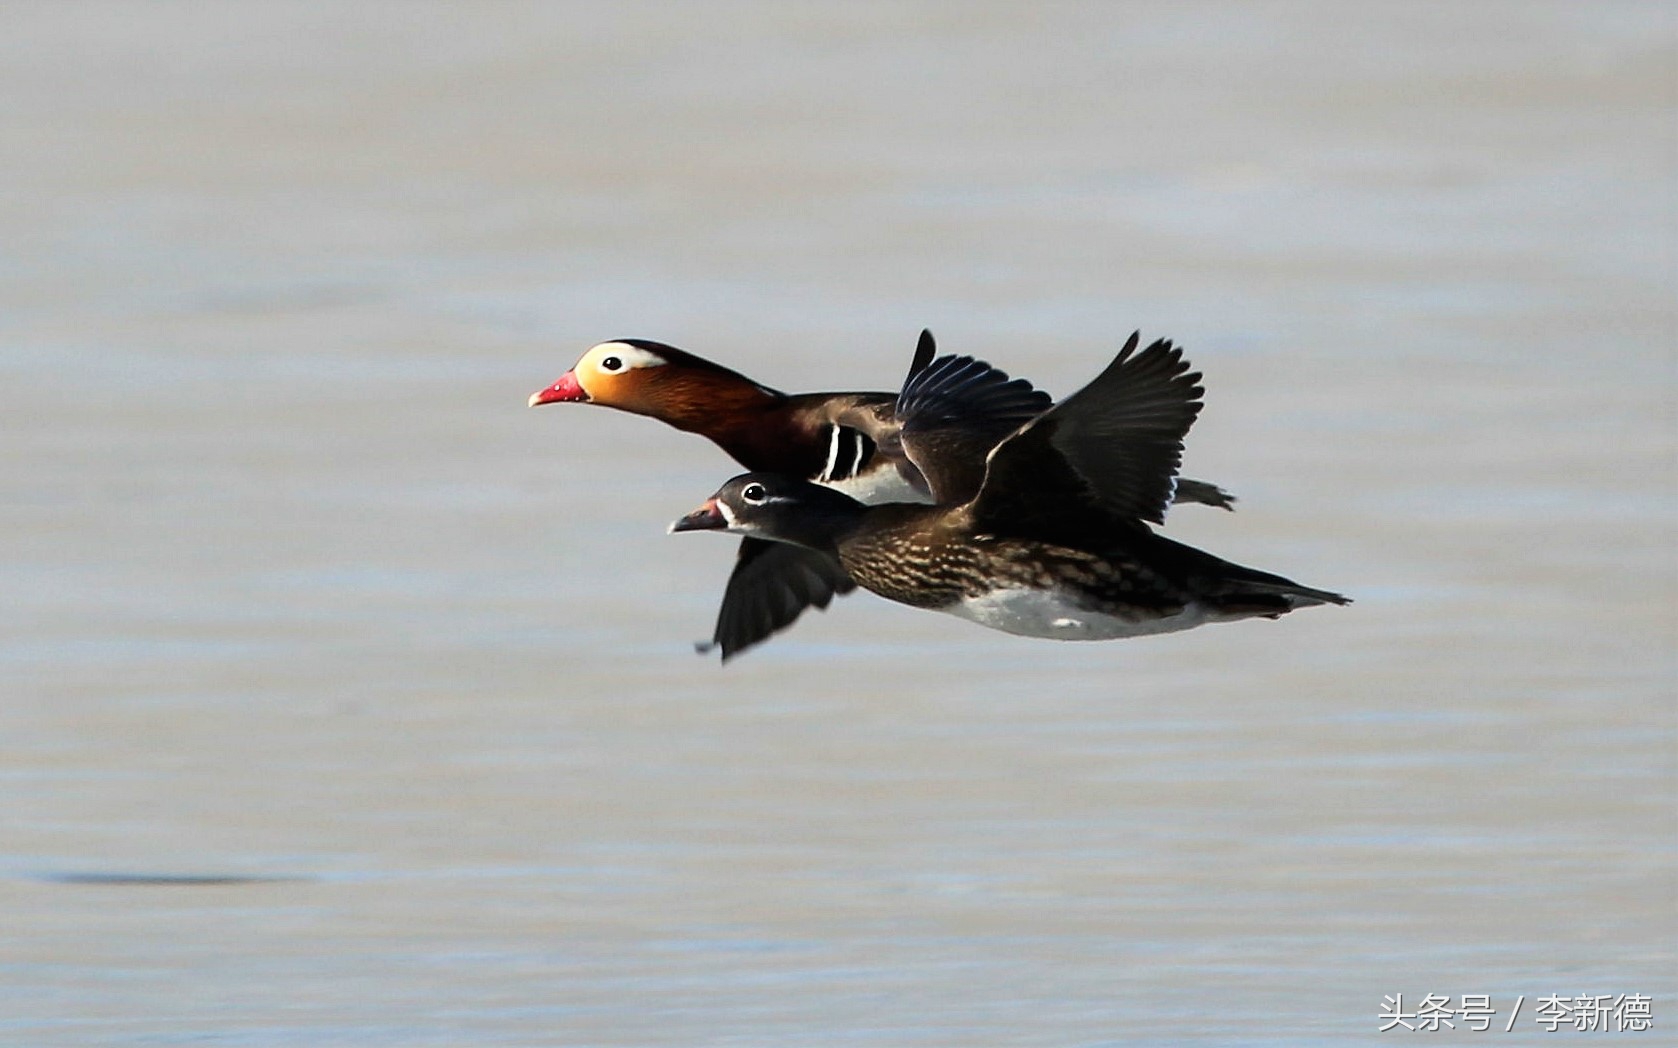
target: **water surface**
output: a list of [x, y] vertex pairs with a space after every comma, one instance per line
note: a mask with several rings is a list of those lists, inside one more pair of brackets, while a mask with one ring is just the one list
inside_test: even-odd
[[[10, 10], [0, 45], [0, 526], [0, 777], [0, 1042], [33, 1045], [902, 1045], [1363, 1042], [1387, 995], [1489, 993], [1501, 1011], [1544, 994], [1651, 993], [1660, 1030], [1674, 1012], [1674, 273], [1674, 17], [1664, 4], [1294, 5], [382, 5], [33, 5]], [[923, 327], [1063, 395], [1094, 374], [1133, 328], [1183, 341], [1209, 387], [1187, 468], [1240, 494], [1239, 513], [1184, 508], [1169, 532], [1228, 557], [1357, 596], [1355, 606], [1100, 646], [1028, 642], [858, 595], [723, 671], [689, 649], [708, 629], [732, 544], [661, 531], [735, 470], [714, 448], [649, 422], [594, 409], [522, 407], [593, 341], [630, 335], [674, 341], [786, 389], [890, 387]]]

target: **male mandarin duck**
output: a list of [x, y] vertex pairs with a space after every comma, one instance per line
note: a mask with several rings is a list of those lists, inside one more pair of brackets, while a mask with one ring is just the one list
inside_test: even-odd
[[1350, 603], [1344, 596], [1235, 564], [1154, 533], [1147, 525], [1161, 523], [1175, 492], [1184, 439], [1201, 407], [1202, 389], [1179, 349], [1162, 340], [1139, 352], [1134, 334], [1112, 363], [1089, 385], [1005, 437], [985, 456], [977, 489], [970, 489], [971, 463], [943, 453], [948, 434], [996, 382], [993, 368], [967, 357], [945, 357], [910, 376], [893, 410], [903, 452], [928, 483], [936, 504], [864, 504], [840, 491], [774, 472], [756, 471], [737, 476], [670, 530], [720, 530], [792, 544], [833, 556], [856, 583], [890, 600], [956, 615], [1007, 633], [1064, 640], [1099, 640], [1177, 631], [1213, 622], [1280, 615], [1304, 606]]
[[[904, 453], [896, 413], [898, 395], [884, 392], [781, 393], [725, 367], [669, 345], [642, 339], [619, 339], [592, 346], [561, 379], [530, 397], [530, 406], [555, 403], [593, 403], [659, 419], [676, 428], [706, 436], [746, 468], [800, 478], [830, 487], [865, 503], [932, 501], [934, 494], [920, 466]], [[830, 554], [747, 537], [742, 542], [710, 643], [699, 650], [720, 647], [725, 660], [790, 625], [807, 606], [826, 607], [834, 595], [853, 591], [855, 584]], [[977, 490], [985, 454], [996, 442], [1052, 406], [1048, 395], [991, 368], [984, 397], [971, 395], [961, 403], [962, 417], [946, 419], [937, 438], [945, 472], [945, 496], [961, 501]], [[1232, 508], [1233, 496], [1212, 484], [1183, 478], [1174, 493], [1175, 500]], [[924, 371], [936, 351], [930, 331], [921, 332], [910, 374]], [[922, 456], [935, 454], [929, 444]]]

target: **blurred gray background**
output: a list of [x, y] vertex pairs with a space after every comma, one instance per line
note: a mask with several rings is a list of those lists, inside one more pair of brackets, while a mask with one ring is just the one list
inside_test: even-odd
[[[0, 775], [0, 1043], [23, 1045], [1033, 1045], [1359, 1043], [1375, 1037], [1384, 995], [1485, 994], [1528, 1041], [1539, 995], [1652, 994], [1657, 1032], [1678, 1022], [1675, 898], [1675, 198], [1678, 17], [1671, 3], [483, 4], [10, 3], [0, 38]], [[858, 594], [723, 670], [688, 647], [708, 632], [733, 543], [662, 531], [736, 469], [708, 443], [604, 409], [523, 406], [594, 341], [631, 335], [673, 342], [788, 390], [894, 387], [921, 326], [1062, 396], [1096, 373], [1132, 329], [1184, 342], [1209, 389], [1186, 468], [1241, 495], [1239, 513], [1183, 508], [1168, 533], [1227, 557], [1355, 595], [1357, 605], [1136, 641], [1080, 646], [1019, 639]]]

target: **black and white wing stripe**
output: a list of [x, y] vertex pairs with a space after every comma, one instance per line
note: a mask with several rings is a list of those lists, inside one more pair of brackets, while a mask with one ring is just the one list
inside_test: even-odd
[[823, 470], [814, 478], [817, 483], [830, 484], [851, 479], [863, 470], [873, 458], [876, 450], [875, 441], [860, 431], [843, 425], [829, 425], [828, 430], [828, 448]]

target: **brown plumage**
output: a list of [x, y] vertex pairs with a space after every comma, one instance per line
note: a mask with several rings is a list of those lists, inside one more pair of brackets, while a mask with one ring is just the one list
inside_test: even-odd
[[[562, 378], [530, 398], [531, 405], [568, 402], [592, 403], [658, 419], [674, 427], [705, 436], [748, 469], [771, 472], [827, 484], [870, 504], [892, 501], [962, 501], [976, 492], [983, 474], [985, 453], [997, 442], [1051, 406], [1049, 396], [984, 364], [978, 380], [983, 389], [923, 435], [919, 463], [905, 452], [896, 394], [881, 392], [783, 393], [706, 359], [660, 342], [623, 338], [591, 347]], [[721, 647], [725, 659], [791, 624], [806, 605], [825, 608], [833, 597], [855, 588], [839, 565], [824, 554], [747, 539], [742, 542], [709, 647]], [[1232, 509], [1233, 497], [1212, 484], [1186, 480], [1180, 483], [1175, 498]], [[911, 379], [929, 366], [936, 349], [930, 332], [922, 332], [910, 371]], [[922, 465], [939, 472], [939, 485], [930, 484]]]
[[[1139, 352], [1134, 335], [1110, 366], [1081, 391], [1021, 427], [990, 450], [979, 488], [963, 501], [928, 506], [897, 504], [866, 506], [837, 492], [796, 479], [758, 471], [735, 478], [671, 530], [726, 530], [796, 545], [835, 556], [856, 583], [894, 601], [951, 613], [1005, 632], [1058, 639], [1108, 639], [1188, 629], [1209, 622], [1260, 616], [1273, 618], [1302, 606], [1349, 603], [1345, 597], [1231, 563], [1153, 533], [1145, 522], [1161, 520], [1173, 490], [1184, 438], [1200, 409], [1202, 390], [1179, 349], [1162, 340]], [[907, 456], [919, 465], [937, 494], [952, 475], [939, 462], [944, 427], [987, 395], [986, 366], [969, 358], [946, 358], [907, 382], [896, 409]]]

